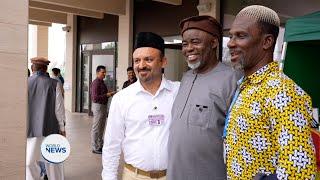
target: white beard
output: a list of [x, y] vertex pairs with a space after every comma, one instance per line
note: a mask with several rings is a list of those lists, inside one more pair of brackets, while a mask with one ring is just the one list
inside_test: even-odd
[[235, 69], [239, 70], [243, 70], [244, 64], [244, 59], [242, 56], [238, 61], [234, 62], [230, 61], [231, 62], [231, 66]]
[[244, 66], [245, 60], [243, 56], [242, 55], [239, 62], [240, 66], [240, 69], [243, 70], [244, 68]]
[[193, 69], [193, 70], [198, 68], [201, 64], [201, 62], [199, 61], [195, 62], [197, 63], [192, 64], [187, 61], [188, 65], [189, 68]]

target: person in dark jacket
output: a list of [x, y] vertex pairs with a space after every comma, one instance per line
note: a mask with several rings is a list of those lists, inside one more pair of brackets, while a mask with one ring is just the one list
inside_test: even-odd
[[132, 67], [128, 67], [127, 70], [127, 72], [128, 80], [124, 82], [122, 89], [123, 89], [136, 82], [137, 80], [136, 76]]
[[26, 179], [28, 180], [39, 179], [43, 170], [43, 166], [41, 167], [44, 163], [45, 170], [49, 179], [60, 180], [64, 180], [63, 164], [56, 164], [45, 161], [41, 156], [40, 147], [43, 139], [47, 136], [53, 134], [60, 134], [65, 136], [65, 114], [64, 103], [62, 95], [62, 89], [61, 84], [59, 84], [57, 80], [52, 79], [46, 75], [47, 67], [50, 62], [49, 60], [43, 57], [36, 57], [31, 59], [33, 74], [28, 79], [28, 110], [27, 133]]

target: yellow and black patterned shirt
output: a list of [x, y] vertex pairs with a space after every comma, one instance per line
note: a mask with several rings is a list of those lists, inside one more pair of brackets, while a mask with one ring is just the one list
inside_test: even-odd
[[245, 78], [239, 87], [240, 93], [232, 107], [229, 117], [229, 124], [227, 128], [226, 144], [227, 162], [227, 169], [228, 179], [243, 179], [247, 180], [252, 179], [257, 173], [270, 174], [277, 174], [278, 179], [314, 179], [316, 170], [315, 161], [314, 148], [310, 133], [310, 123], [312, 119], [312, 109], [310, 97], [297, 85], [293, 81], [278, 70], [278, 63], [273, 62], [261, 68], [253, 74]]

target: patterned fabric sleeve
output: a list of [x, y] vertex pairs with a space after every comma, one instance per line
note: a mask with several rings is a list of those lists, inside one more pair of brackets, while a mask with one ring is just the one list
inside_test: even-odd
[[310, 132], [310, 124], [312, 120], [311, 98], [298, 86], [288, 79], [286, 79], [285, 85], [279, 86], [275, 93], [274, 91], [273, 99], [271, 99], [271, 106], [270, 119], [275, 119], [275, 121], [270, 123], [274, 126], [275, 137], [278, 144], [276, 146], [278, 150], [276, 154], [277, 158], [276, 166], [277, 168], [276, 172], [279, 180], [286, 179], [315, 179], [315, 154]]

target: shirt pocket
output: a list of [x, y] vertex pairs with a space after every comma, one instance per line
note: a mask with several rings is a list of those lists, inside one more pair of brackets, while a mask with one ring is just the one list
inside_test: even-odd
[[212, 104], [208, 105], [198, 104], [190, 104], [189, 106], [188, 125], [201, 127], [204, 128], [208, 128], [210, 119], [211, 118], [212, 108]]

